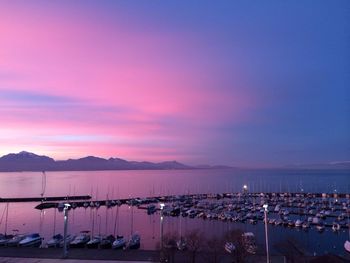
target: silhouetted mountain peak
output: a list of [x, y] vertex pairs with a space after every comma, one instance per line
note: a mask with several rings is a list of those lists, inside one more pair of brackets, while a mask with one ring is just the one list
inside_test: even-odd
[[99, 157], [91, 156], [87, 156], [76, 160], [76, 161], [80, 161], [95, 162], [105, 162], [108, 160]]
[[90, 155], [82, 158], [56, 161], [50, 157], [37, 155], [26, 151], [21, 152], [16, 154], [12, 153], [4, 156], [0, 158], [0, 171], [44, 171], [42, 170], [51, 171], [71, 171], [106, 170], [125, 170], [156, 169], [187, 169], [192, 167], [190, 167], [175, 161], [164, 162], [160, 163], [127, 161], [119, 158], [112, 158], [106, 159]]
[[129, 162], [125, 160], [120, 158], [114, 158], [112, 157], [108, 159], [108, 161], [117, 162], [121, 162], [125, 163]]
[[55, 161], [51, 158], [43, 155], [37, 155], [33, 153], [25, 151], [22, 151], [18, 153], [12, 153], [5, 155], [0, 158], [0, 160], [5, 161], [36, 161], [53, 162]]
[[24, 156], [38, 156], [35, 154], [30, 152], [24, 151], [19, 152], [17, 155]]

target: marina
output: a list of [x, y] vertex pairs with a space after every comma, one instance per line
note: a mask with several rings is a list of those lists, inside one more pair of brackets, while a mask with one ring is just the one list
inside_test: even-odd
[[[269, 212], [271, 216], [269, 223], [277, 226], [300, 227], [307, 230], [311, 226], [319, 226], [321, 231], [324, 229], [320, 226], [330, 227], [335, 231], [349, 227], [350, 195], [342, 193], [338, 194], [316, 193], [250, 193], [245, 192], [241, 193], [203, 194], [187, 195], [165, 196], [139, 198], [106, 200], [92, 201], [81, 201], [75, 202], [69, 201], [65, 202], [70, 205], [70, 209], [83, 208], [98, 208], [103, 205], [109, 208], [122, 205], [135, 206], [139, 209], [147, 210], [147, 214], [152, 214], [159, 210], [159, 203], [165, 203], [163, 214], [165, 216], [181, 216], [185, 217], [237, 222], [241, 222], [255, 224], [259, 221], [262, 221], [264, 212], [263, 205], [266, 204], [270, 207]], [[43, 202], [35, 207], [37, 209], [57, 208], [63, 210], [63, 203], [47, 203]], [[151, 204], [158, 204], [158, 209], [157, 207]]]
[[350, 107], [349, 20], [350, 1], [185, 1], [50, 1], [16, 0], [0, 2], [0, 146], [0, 262], [50, 262], [78, 262], [108, 260], [115, 262], [219, 263], [279, 263], [350, 262]]
[[[125, 172], [106, 172], [74, 173], [80, 179], [92, 177], [101, 182], [92, 189], [92, 184], [81, 184], [78, 189], [73, 180], [69, 183], [67, 192], [55, 191], [56, 181], [66, 174], [62, 173], [47, 173], [47, 187], [43, 197], [65, 196], [65, 200], [4, 203], [0, 206], [2, 217], [0, 228], [7, 236], [3, 238], [3, 249], [13, 246], [23, 249], [19, 244], [23, 239], [40, 234], [40, 248], [62, 248], [64, 242], [63, 211], [66, 204], [68, 219], [67, 244], [71, 250], [77, 249], [123, 251], [145, 250], [150, 251], [158, 250], [162, 235], [166, 246], [170, 236], [176, 237], [176, 250], [180, 252], [186, 250], [188, 237], [195, 231], [206, 234], [205, 242], [216, 239], [221, 240], [219, 252], [229, 256], [234, 250], [236, 245], [227, 239], [227, 234], [237, 230], [250, 237], [251, 233], [255, 244], [246, 248], [250, 255], [263, 255], [265, 249], [264, 228], [267, 224], [271, 246], [271, 256], [285, 255], [285, 244], [292, 242], [295, 246], [289, 248], [304, 256], [320, 255], [322, 250], [345, 256], [344, 242], [348, 239], [349, 225], [348, 216], [350, 200], [348, 191], [338, 191], [327, 192], [320, 188], [318, 192], [311, 190], [306, 176], [303, 181], [303, 191], [277, 191], [284, 186], [277, 182], [275, 189], [270, 186], [266, 190], [278, 190], [265, 192], [264, 182], [258, 183], [250, 178], [232, 177], [236, 184], [229, 183], [234, 191], [230, 192], [218, 187], [213, 187], [217, 192], [201, 193], [208, 182], [202, 171], [149, 171], [140, 173], [136, 171]], [[146, 191], [140, 191], [125, 184], [126, 180], [133, 176], [134, 180], [143, 181], [144, 173], [154, 177], [158, 173], [159, 183], [155, 185], [144, 183]], [[172, 173], [179, 177], [190, 173], [188, 180], [201, 180], [200, 187], [190, 189], [184, 195], [180, 181], [171, 183]], [[20, 178], [40, 181], [43, 177], [38, 174], [20, 174]], [[171, 185], [173, 194], [162, 185], [162, 178], [166, 176]], [[45, 191], [39, 188], [20, 197], [25, 198]], [[70, 196], [88, 196], [89, 199], [74, 199]], [[267, 205], [267, 220], [264, 220], [264, 205]], [[216, 171], [221, 177], [230, 171]], [[8, 238], [16, 237], [14, 241], [6, 244]], [[32, 249], [39, 244], [34, 239]], [[12, 178], [16, 178], [16, 174], [11, 174]], [[118, 190], [118, 182], [122, 190]], [[162, 224], [162, 231], [158, 230]]]

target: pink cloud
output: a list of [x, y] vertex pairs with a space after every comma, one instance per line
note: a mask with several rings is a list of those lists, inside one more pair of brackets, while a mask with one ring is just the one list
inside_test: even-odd
[[[8, 151], [12, 148], [28, 147], [46, 152], [53, 148], [58, 157], [77, 155], [92, 154], [112, 157], [116, 153], [129, 157], [166, 159], [187, 156], [179, 147], [195, 148], [198, 142], [211, 140], [214, 135], [207, 132], [205, 128], [214, 127], [224, 122], [238, 123], [250, 118], [250, 111], [256, 107], [258, 100], [241, 87], [239, 77], [232, 77], [238, 88], [224, 89], [215, 86], [221, 84], [221, 71], [208, 63], [200, 63], [203, 54], [199, 53], [195, 47], [201, 44], [189, 34], [159, 34], [155, 32], [136, 32], [132, 25], [125, 25], [120, 20], [119, 26], [112, 27], [104, 20], [99, 23], [92, 23], [86, 16], [62, 9], [56, 11], [52, 8], [45, 11], [33, 8], [6, 5], [0, 11], [0, 72], [15, 77], [0, 78], [0, 92], [6, 90], [65, 97], [72, 99], [72, 104], [35, 102], [1, 99], [0, 120], [6, 124], [6, 129], [0, 128], [2, 134], [10, 134], [9, 129], [22, 139], [0, 139], [0, 143], [4, 145], [2, 152]], [[86, 141], [63, 141], [64, 136], [83, 136], [108, 136], [109, 142], [94, 141], [84, 137]]]

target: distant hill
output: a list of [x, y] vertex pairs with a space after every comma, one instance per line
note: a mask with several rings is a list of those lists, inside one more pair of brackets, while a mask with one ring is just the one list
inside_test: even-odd
[[100, 170], [151, 170], [180, 169], [191, 169], [196, 168], [174, 161], [169, 161], [157, 163], [149, 162], [143, 162], [129, 161], [118, 158], [112, 158], [106, 159], [93, 156], [89, 156], [78, 159], [72, 159], [56, 161], [50, 157], [38, 155], [25, 151], [18, 153], [11, 153], [0, 158], [0, 172], [27, 171], [77, 171]]
[[344, 170], [350, 169], [350, 161], [340, 161], [338, 162], [323, 163], [307, 164], [297, 164], [285, 166], [285, 168], [300, 169], [331, 169], [329, 170], [338, 169]]
[[223, 165], [207, 165], [203, 164], [201, 165], [196, 165], [195, 167], [199, 169], [239, 169], [236, 167], [229, 166]]

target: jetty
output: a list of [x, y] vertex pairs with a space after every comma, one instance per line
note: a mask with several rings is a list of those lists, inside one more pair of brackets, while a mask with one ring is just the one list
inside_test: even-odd
[[[178, 201], [191, 200], [218, 199], [216, 200], [225, 199], [230, 199], [249, 200], [254, 204], [255, 199], [263, 199], [264, 203], [275, 203], [278, 201], [287, 201], [289, 207], [300, 207], [300, 203], [306, 201], [314, 205], [320, 205], [325, 203], [333, 202], [336, 206], [342, 200], [346, 200], [350, 203], [350, 194], [340, 193], [291, 193], [287, 192], [281, 193], [245, 193], [238, 192], [240, 193], [228, 193], [206, 194], [196, 194], [174, 195], [129, 198], [121, 199], [95, 200], [87, 203], [87, 200], [91, 199], [91, 196], [77, 196], [55, 197], [31, 198], [22, 198], [0, 199], [0, 200], [31, 200], [28, 202], [39, 201], [44, 201], [35, 207], [35, 208], [40, 210], [50, 208], [58, 208], [61, 202], [48, 202], [51, 201], [67, 201], [66, 203], [70, 204], [72, 208], [83, 207], [94, 207], [105, 206], [109, 207], [117, 205], [121, 205], [125, 204], [135, 206], [139, 206], [143, 204], [160, 203], [160, 202], [165, 203]], [[71, 202], [77, 200], [77, 202]]]
[[91, 196], [89, 195], [81, 195], [77, 196], [64, 196], [44, 197], [30, 197], [10, 198], [0, 198], [0, 203], [8, 203], [27, 202], [42, 202], [59, 201], [78, 200], [87, 200], [91, 199]]

